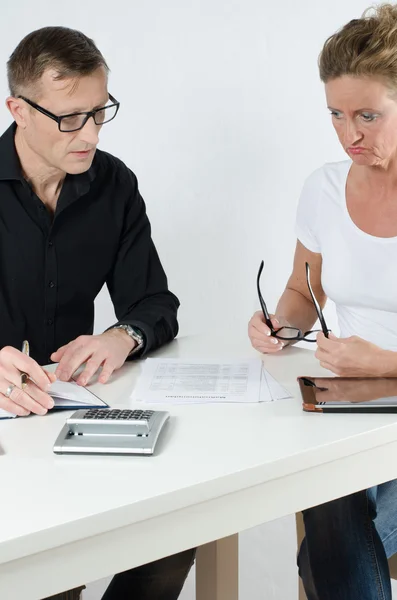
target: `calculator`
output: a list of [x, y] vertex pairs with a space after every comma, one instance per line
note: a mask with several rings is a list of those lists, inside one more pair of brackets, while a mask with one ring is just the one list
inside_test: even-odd
[[165, 411], [98, 408], [76, 410], [67, 420], [56, 440], [53, 450], [55, 454], [153, 454], [160, 434], [169, 418], [169, 413]]

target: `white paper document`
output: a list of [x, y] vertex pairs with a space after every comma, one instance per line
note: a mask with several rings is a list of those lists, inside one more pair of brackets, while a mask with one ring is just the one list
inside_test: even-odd
[[280, 385], [277, 381], [268, 371], [264, 369], [263, 372], [266, 379], [270, 394], [272, 400], [278, 400], [290, 398], [293, 396], [284, 387]]
[[78, 408], [82, 405], [89, 407], [90, 406], [101, 406], [105, 407], [108, 405], [100, 399], [89, 390], [89, 389], [79, 385], [73, 381], [67, 382], [57, 380], [51, 384], [49, 392], [54, 401], [55, 408], [68, 407], [72, 407], [76, 406]]
[[142, 372], [132, 396], [134, 400], [150, 403], [168, 403], [172, 404], [185, 403], [226, 402], [251, 403], [260, 401], [261, 385], [262, 361], [258, 359], [246, 360], [237, 360], [213, 361], [148, 358], [143, 365]]

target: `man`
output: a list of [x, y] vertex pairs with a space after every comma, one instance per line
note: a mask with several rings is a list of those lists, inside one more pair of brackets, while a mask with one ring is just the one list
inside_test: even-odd
[[[120, 104], [107, 91], [108, 68], [102, 55], [93, 42], [80, 32], [60, 27], [47, 27], [31, 33], [22, 40], [8, 61], [8, 77], [11, 95], [5, 102], [15, 122], [0, 139], [0, 407], [21, 416], [33, 413], [43, 415], [54, 405], [47, 389], [52, 377], [38, 365], [53, 361], [59, 363], [55, 372], [58, 378], [67, 382], [79, 367], [85, 365], [77, 381], [85, 386], [97, 371], [102, 384], [130, 357], [142, 355], [174, 338], [178, 331], [177, 318], [178, 299], [168, 290], [166, 277], [151, 238], [150, 225], [134, 174], [118, 159], [97, 149], [99, 129], [116, 116]], [[107, 600], [177, 599], [194, 558], [192, 550], [116, 576], [103, 597]], [[100, 335], [93, 335], [94, 299], [106, 281], [118, 320], [114, 326]], [[25, 338], [30, 344], [30, 357], [19, 351]], [[26, 372], [30, 378], [26, 389], [21, 389], [21, 372]], [[58, 596], [65, 598], [79, 598], [80, 590]]]

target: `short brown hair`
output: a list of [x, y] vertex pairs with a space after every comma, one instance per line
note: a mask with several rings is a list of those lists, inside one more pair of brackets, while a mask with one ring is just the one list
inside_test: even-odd
[[28, 87], [37, 84], [45, 71], [50, 68], [57, 70], [57, 79], [62, 79], [70, 77], [77, 77], [89, 75], [102, 66], [108, 72], [108, 67], [103, 56], [92, 40], [79, 31], [63, 27], [44, 27], [29, 34], [20, 42], [8, 60], [7, 67], [8, 81], [11, 95], [16, 96]]
[[333, 35], [328, 38], [319, 57], [319, 67], [321, 80], [325, 83], [330, 80], [346, 75], [362, 77], [377, 77], [383, 79], [393, 88], [397, 89], [397, 5], [383, 4], [366, 10], [360, 19], [354, 19]]

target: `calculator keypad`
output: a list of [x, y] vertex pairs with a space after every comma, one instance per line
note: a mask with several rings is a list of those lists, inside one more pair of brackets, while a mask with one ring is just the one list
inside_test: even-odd
[[85, 419], [106, 420], [124, 420], [145, 421], [149, 421], [155, 411], [149, 410], [136, 410], [106, 409], [88, 409], [85, 414], [83, 418]]

